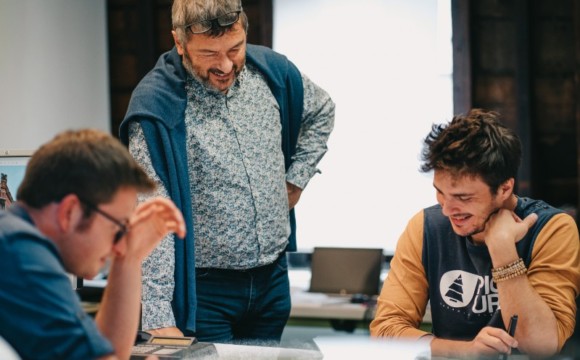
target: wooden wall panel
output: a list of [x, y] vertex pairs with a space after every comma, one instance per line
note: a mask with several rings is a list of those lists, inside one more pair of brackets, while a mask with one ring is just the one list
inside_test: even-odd
[[451, 2], [452, 22], [453, 73], [453, 108], [455, 114], [465, 114], [473, 105], [472, 93], [473, 89], [472, 82], [472, 57], [470, 36], [471, 32], [470, 11], [471, 1], [458, 1], [456, 0]]
[[534, 0], [531, 9], [531, 45], [531, 59], [533, 66], [533, 87], [531, 95], [535, 117], [534, 127], [535, 147], [539, 166], [534, 177], [538, 193], [556, 206], [577, 207], [578, 201], [577, 185], [578, 181], [576, 142], [576, 127], [574, 95], [576, 88], [574, 81], [574, 27], [572, 2], [566, 0], [558, 2], [543, 0]]
[[[524, 148], [522, 168], [517, 182], [519, 194], [543, 199], [554, 205], [570, 209], [575, 214], [578, 207], [580, 183], [578, 176], [580, 165], [579, 157], [580, 147], [577, 140], [580, 134], [579, 86], [580, 52], [580, 3], [572, 0], [553, 1], [547, 0], [481, 0], [474, 1], [453, 0], [452, 6], [464, 8], [464, 12], [453, 12], [454, 31], [463, 29], [467, 34], [454, 34], [454, 43], [456, 38], [468, 42], [470, 58], [461, 60], [471, 65], [470, 72], [462, 72], [469, 78], [454, 79], [454, 93], [461, 93], [462, 88], [472, 92], [472, 107], [480, 107], [498, 111], [502, 114], [506, 124], [516, 131], [521, 138]], [[457, 97], [453, 101], [463, 107], [465, 100]]]
[[[580, 2], [574, 1], [572, 7], [572, 21], [574, 25], [573, 29], [574, 39], [574, 75], [573, 108], [576, 127], [575, 136], [576, 142], [575, 146], [576, 158], [576, 162], [577, 180], [580, 173], [580, 141], [577, 140], [580, 138], [580, 24]], [[580, 181], [576, 180], [576, 192], [580, 198]], [[575, 331], [573, 337], [580, 343], [580, 331]], [[580, 324], [580, 311], [577, 311], [576, 324]], [[578, 220], [578, 214], [580, 209], [580, 205], [578, 205], [576, 207], [576, 217]], [[580, 344], [577, 349], [580, 353]], [[576, 203], [580, 204], [580, 199]], [[579, 301], [577, 298], [577, 306]]]

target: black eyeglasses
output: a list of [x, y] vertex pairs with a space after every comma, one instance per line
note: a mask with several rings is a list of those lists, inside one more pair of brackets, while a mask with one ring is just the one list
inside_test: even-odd
[[116, 244], [127, 234], [128, 228], [126, 224], [118, 220], [111, 215], [92, 204], [85, 201], [81, 202], [86, 205], [89, 209], [96, 212], [115, 224], [120, 228], [114, 235], [113, 243]]
[[195, 22], [184, 26], [183, 27], [188, 30], [193, 34], [199, 34], [204, 33], [210, 30], [214, 24], [216, 24], [221, 27], [225, 27], [233, 24], [238, 21], [241, 10], [238, 10], [224, 14], [213, 19], [209, 19]]

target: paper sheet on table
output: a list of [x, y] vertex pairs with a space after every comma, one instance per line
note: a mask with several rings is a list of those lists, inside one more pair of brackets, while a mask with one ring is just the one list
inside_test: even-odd
[[430, 342], [423, 340], [416, 341], [372, 338], [368, 336], [347, 335], [341, 336], [315, 337], [314, 341], [324, 356], [324, 360], [345, 359], [363, 359], [368, 360], [373, 359], [424, 360], [430, 359]]

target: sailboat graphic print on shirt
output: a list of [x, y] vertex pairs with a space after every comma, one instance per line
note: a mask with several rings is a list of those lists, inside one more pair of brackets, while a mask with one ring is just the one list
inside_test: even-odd
[[462, 275], [459, 275], [455, 280], [449, 287], [449, 289], [445, 295], [448, 299], [449, 301], [462, 303], [463, 299], [463, 286]]
[[440, 292], [442, 300], [449, 306], [455, 308], [462, 308], [467, 306], [471, 303], [475, 296], [479, 293], [484, 282], [481, 276], [460, 270], [452, 270], [442, 275], [440, 282]]

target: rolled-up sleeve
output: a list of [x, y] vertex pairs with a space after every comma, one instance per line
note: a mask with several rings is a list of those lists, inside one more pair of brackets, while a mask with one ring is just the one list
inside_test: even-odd
[[292, 158], [292, 163], [287, 173], [286, 180], [302, 189], [304, 189], [310, 180], [318, 170], [317, 165], [327, 151], [327, 141], [334, 127], [335, 105], [328, 93], [311, 81], [309, 78], [302, 74], [304, 90], [304, 106], [301, 126], [297, 143], [295, 155]]

